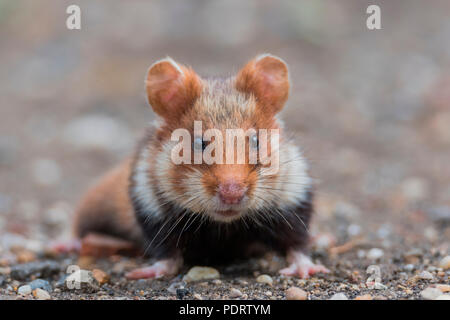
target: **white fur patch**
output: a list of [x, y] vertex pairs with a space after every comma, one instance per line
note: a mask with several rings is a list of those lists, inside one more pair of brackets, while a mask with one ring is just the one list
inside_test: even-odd
[[255, 206], [258, 208], [267, 208], [271, 204], [280, 209], [287, 208], [299, 205], [301, 202], [306, 200], [307, 192], [311, 189], [312, 181], [307, 172], [308, 168], [306, 160], [303, 158], [299, 149], [296, 145], [288, 142], [280, 142], [280, 150], [279, 169], [278, 173], [271, 176], [262, 175], [258, 180], [255, 190]]
[[150, 167], [150, 152], [147, 146], [141, 149], [134, 171], [132, 179], [134, 183], [133, 193], [136, 199], [144, 210], [144, 213], [148, 214], [152, 214], [154, 217], [158, 217], [160, 215], [160, 211], [159, 206], [154, 195], [153, 190], [150, 185], [150, 179], [149, 175]]

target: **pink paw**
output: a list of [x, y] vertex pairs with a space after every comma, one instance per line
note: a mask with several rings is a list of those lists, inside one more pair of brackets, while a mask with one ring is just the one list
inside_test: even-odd
[[288, 267], [280, 270], [279, 272], [284, 275], [290, 276], [294, 276], [299, 277], [303, 279], [306, 279], [313, 275], [317, 273], [329, 273], [328, 269], [322, 265], [313, 263], [311, 259], [307, 256], [300, 252], [293, 251], [289, 253], [287, 259], [290, 263]]
[[75, 252], [79, 252], [81, 249], [81, 241], [78, 239], [72, 239], [74, 240], [64, 241], [58, 241], [50, 244], [48, 248], [49, 251], [58, 254], [63, 254]]
[[147, 267], [141, 268], [136, 269], [127, 273], [125, 276], [129, 279], [137, 280], [137, 279], [160, 278], [166, 276], [173, 275], [177, 273], [181, 265], [180, 259], [168, 259], [162, 260], [156, 262], [152, 265]]

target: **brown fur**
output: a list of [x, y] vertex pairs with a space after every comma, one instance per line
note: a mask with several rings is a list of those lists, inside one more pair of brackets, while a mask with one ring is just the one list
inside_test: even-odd
[[138, 242], [142, 241], [142, 233], [136, 221], [134, 211], [128, 193], [128, 189], [131, 166], [131, 160], [128, 159], [104, 175], [86, 194], [82, 200], [75, 214], [73, 229], [76, 236], [80, 238], [84, 236], [91, 231], [102, 231], [107, 234], [112, 234], [130, 240]]
[[172, 60], [156, 62], [149, 70], [146, 81], [146, 87], [148, 100], [156, 113], [164, 118], [169, 122], [173, 122], [177, 120], [179, 115], [182, 114], [186, 106], [192, 105], [199, 96], [201, 92], [201, 80], [192, 69], [177, 64]]

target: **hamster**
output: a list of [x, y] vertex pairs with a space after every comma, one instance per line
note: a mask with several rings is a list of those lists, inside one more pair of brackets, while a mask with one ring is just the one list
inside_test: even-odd
[[[312, 181], [308, 174], [307, 164], [295, 142], [287, 137], [282, 123], [278, 116], [288, 97], [290, 85], [288, 67], [282, 59], [269, 54], [262, 54], [251, 60], [233, 77], [202, 78], [191, 69], [168, 58], [157, 61], [149, 68], [145, 82], [148, 101], [158, 118], [147, 130], [133, 155], [104, 176], [84, 197], [75, 214], [74, 229], [76, 236], [80, 238], [91, 232], [104, 233], [132, 241], [143, 248], [145, 254], [157, 262], [130, 272], [126, 275], [129, 279], [153, 278], [177, 274], [184, 263], [207, 264], [227, 263], [271, 250], [285, 256], [288, 264], [280, 273], [305, 278], [319, 272], [329, 272], [324, 266], [313, 263], [307, 254], [308, 228], [313, 211], [312, 200], [313, 194]], [[188, 160], [205, 151], [214, 139], [208, 140], [194, 132], [195, 121], [205, 129], [213, 129], [220, 134], [229, 129], [258, 130], [263, 129], [278, 133], [279, 141], [277, 148], [267, 147], [268, 155], [277, 152], [277, 170], [268, 174], [268, 163], [262, 164], [259, 157], [256, 162], [250, 163], [249, 151], [244, 152], [245, 163], [173, 163], [174, 148], [180, 141], [174, 141], [173, 134], [179, 128], [192, 135], [188, 148], [180, 152]], [[245, 137], [248, 148], [261, 148], [258, 134]], [[232, 144], [213, 152], [217, 156], [234, 146], [234, 139]]]

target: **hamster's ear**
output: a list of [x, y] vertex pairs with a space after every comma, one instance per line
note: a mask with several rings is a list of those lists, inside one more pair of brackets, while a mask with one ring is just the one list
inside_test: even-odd
[[146, 88], [148, 100], [154, 111], [168, 121], [178, 119], [181, 114], [193, 105], [194, 101], [200, 96], [201, 90], [201, 80], [193, 70], [177, 63], [168, 57], [154, 63], [149, 69], [146, 80]]
[[250, 61], [238, 74], [236, 78], [236, 89], [249, 94], [253, 94], [256, 98], [259, 106], [264, 110], [261, 111], [273, 114], [278, 113], [283, 107], [288, 97], [290, 84], [287, 65], [283, 60], [275, 56], [268, 54], [263, 54]]

